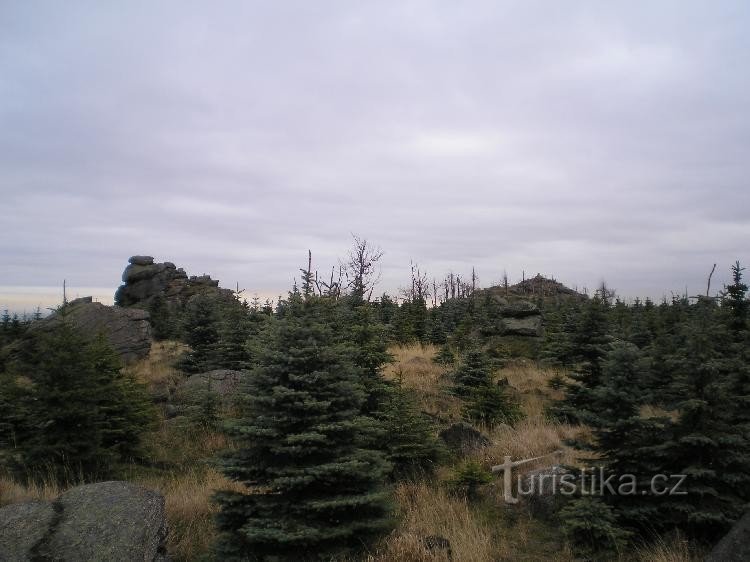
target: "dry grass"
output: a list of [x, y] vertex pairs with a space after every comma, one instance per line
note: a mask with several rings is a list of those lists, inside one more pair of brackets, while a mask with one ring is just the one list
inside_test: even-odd
[[143, 444], [148, 451], [149, 461], [158, 464], [168, 464], [177, 467], [188, 468], [213, 456], [219, 451], [225, 449], [230, 446], [225, 434], [218, 432], [182, 424], [180, 419], [166, 420], [162, 419], [157, 429], [146, 436]]
[[485, 433], [491, 440], [491, 446], [478, 450], [471, 455], [473, 459], [487, 465], [501, 464], [505, 455], [511, 456], [515, 460], [546, 456], [536, 464], [530, 463], [523, 468], [527, 470], [540, 466], [555, 464], [565, 464], [576, 465], [581, 453], [563, 444], [564, 440], [579, 437], [586, 431], [580, 428], [554, 422], [539, 416], [521, 419], [514, 427], [503, 425], [482, 428]]
[[180, 474], [173, 474], [163, 477], [142, 479], [138, 481], [141, 485], [157, 490], [164, 495], [166, 512], [169, 527], [168, 550], [173, 560], [180, 561], [194, 560], [207, 553], [216, 537], [216, 532], [213, 519], [219, 508], [210, 500], [217, 490], [227, 489], [245, 491], [242, 485], [232, 482], [215, 470], [195, 468]]
[[562, 399], [563, 391], [550, 389], [549, 383], [552, 378], [559, 373], [552, 369], [541, 368], [526, 360], [519, 360], [513, 362], [495, 374], [498, 379], [507, 378], [510, 385], [519, 395], [522, 408], [526, 416], [533, 417], [539, 417], [544, 416], [544, 409], [551, 401]]
[[50, 501], [55, 499], [58, 495], [64, 491], [53, 481], [46, 481], [40, 484], [30, 483], [26, 485], [20, 484], [6, 475], [0, 475], [0, 507], [10, 504], [32, 500], [41, 500]]
[[665, 538], [659, 538], [653, 543], [636, 549], [636, 557], [639, 562], [701, 562], [704, 558], [705, 554], [701, 549], [678, 534]]
[[462, 403], [459, 399], [447, 393], [446, 389], [449, 385], [448, 370], [444, 367], [431, 361], [438, 349], [432, 345], [395, 346], [388, 350], [394, 358], [394, 362], [388, 365], [384, 371], [385, 378], [392, 380], [399, 380], [404, 387], [413, 391], [420, 409], [430, 415], [442, 421], [454, 421], [460, 418]]
[[401, 518], [401, 526], [384, 540], [369, 559], [374, 562], [393, 562], [407, 560], [425, 560], [435, 561], [448, 560], [447, 553], [436, 549], [431, 552], [426, 548], [423, 539], [429, 536], [440, 536], [450, 541], [453, 559], [469, 562], [487, 562], [495, 560], [492, 529], [481, 521], [471, 509], [465, 500], [450, 496], [442, 489], [433, 487], [425, 483], [411, 483], [399, 485], [395, 492]]
[[136, 380], [146, 385], [153, 394], [165, 393], [171, 391], [183, 377], [174, 367], [175, 362], [189, 349], [186, 345], [179, 342], [167, 341], [153, 343], [149, 355], [144, 359], [126, 367], [126, 371], [134, 376]]

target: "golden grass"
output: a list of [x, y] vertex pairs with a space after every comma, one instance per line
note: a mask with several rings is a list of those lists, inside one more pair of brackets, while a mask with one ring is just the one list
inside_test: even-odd
[[491, 442], [490, 446], [477, 450], [471, 454], [471, 458], [486, 465], [502, 464], [505, 455], [511, 456], [513, 460], [517, 460], [545, 456], [541, 461], [524, 465], [524, 471], [540, 466], [548, 466], [554, 464], [567, 464], [576, 465], [580, 453], [565, 445], [563, 441], [581, 436], [585, 429], [554, 422], [542, 417], [537, 416], [524, 418], [513, 426], [501, 425], [482, 428], [483, 432], [490, 438]]
[[398, 486], [395, 491], [395, 497], [398, 503], [401, 524], [397, 530], [383, 540], [369, 560], [376, 562], [393, 562], [405, 560], [448, 561], [447, 552], [435, 549], [431, 552], [426, 547], [422, 539], [429, 536], [440, 536], [450, 541], [453, 559], [468, 562], [487, 562], [495, 560], [493, 553], [494, 547], [492, 529], [477, 517], [465, 500], [451, 496], [442, 489], [431, 486], [426, 483], [409, 483]]
[[165, 477], [145, 478], [137, 481], [142, 485], [158, 491], [164, 495], [167, 520], [169, 525], [168, 550], [173, 560], [178, 561], [194, 560], [207, 553], [216, 537], [216, 531], [213, 519], [219, 508], [210, 500], [217, 490], [228, 490], [245, 491], [244, 486], [231, 481], [215, 470], [210, 468], [203, 469], [194, 468], [183, 473], [171, 474]]
[[56, 482], [50, 480], [39, 484], [35, 483], [31, 483], [24, 485], [17, 482], [6, 475], [0, 475], [0, 507], [10, 504], [32, 500], [39, 500], [50, 501], [55, 499], [58, 495], [64, 491]]
[[138, 381], [146, 385], [151, 392], [165, 392], [173, 389], [180, 380], [185, 377], [174, 367], [175, 362], [189, 349], [186, 345], [179, 342], [169, 341], [153, 342], [149, 355], [143, 359], [126, 367], [126, 372], [130, 373]]
[[700, 562], [704, 559], [705, 553], [697, 546], [678, 534], [664, 538], [661, 537], [651, 544], [639, 547], [637, 547], [635, 552], [636, 558], [639, 562]]
[[539, 417], [544, 416], [544, 409], [551, 401], [563, 399], [563, 391], [550, 389], [549, 382], [558, 372], [552, 369], [541, 368], [526, 360], [516, 360], [495, 374], [497, 379], [507, 378], [510, 385], [518, 393], [524, 415], [531, 417]]
[[446, 390], [450, 383], [448, 379], [448, 370], [444, 367], [431, 361], [438, 349], [432, 345], [393, 346], [389, 351], [395, 360], [384, 369], [384, 377], [389, 380], [399, 380], [404, 388], [412, 390], [420, 409], [431, 416], [444, 422], [454, 421], [460, 418], [463, 405], [460, 399], [450, 395]]

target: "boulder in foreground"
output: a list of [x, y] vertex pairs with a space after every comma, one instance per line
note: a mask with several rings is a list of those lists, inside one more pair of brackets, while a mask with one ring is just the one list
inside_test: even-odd
[[0, 509], [0, 561], [53, 560], [63, 562], [109, 561], [118, 562], [142, 561], [149, 562], [166, 562], [167, 558], [165, 545], [167, 530], [163, 495], [127, 482], [110, 481], [76, 487], [64, 493], [54, 502], [27, 502], [10, 505]]
[[747, 562], [750, 558], [750, 512], [748, 512], [738, 521], [734, 525], [730, 530], [719, 542], [713, 549], [706, 558], [706, 562]]

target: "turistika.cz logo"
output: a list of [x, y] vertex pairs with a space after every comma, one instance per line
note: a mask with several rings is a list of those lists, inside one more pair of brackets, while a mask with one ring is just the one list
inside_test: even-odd
[[606, 474], [603, 468], [585, 468], [576, 472], [566, 471], [554, 466], [553, 470], [540, 472], [524, 477], [520, 474], [516, 475], [516, 489], [517, 495], [513, 495], [513, 468], [544, 458], [540, 457], [515, 461], [509, 456], [505, 456], [503, 464], [492, 466], [492, 473], [503, 472], [504, 502], [512, 504], [518, 503], [519, 496], [548, 495], [614, 495], [627, 496], [640, 495], [647, 496], [684, 495], [688, 493], [682, 488], [687, 475], [673, 475], [657, 474], [648, 479], [639, 478], [632, 474]]

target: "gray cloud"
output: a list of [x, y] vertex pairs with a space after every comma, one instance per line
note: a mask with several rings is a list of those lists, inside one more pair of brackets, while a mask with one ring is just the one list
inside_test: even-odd
[[263, 293], [285, 292], [310, 246], [322, 270], [346, 252], [351, 231], [370, 238], [385, 249], [383, 288], [393, 290], [405, 282], [411, 257], [433, 274], [477, 268], [484, 283], [496, 281], [506, 269], [513, 278], [538, 271], [582, 287], [606, 279], [623, 294], [660, 296], [672, 290], [700, 291], [711, 264], [718, 261], [723, 279], [734, 259], [748, 260], [750, 192], [746, 187], [750, 141], [750, 6], [740, 1], [712, 5], [696, 2], [419, 2], [215, 2], [58, 3], [35, 1], [0, 4], [0, 193], [2, 224], [0, 286], [51, 286], [66, 277], [79, 286], [116, 287], [127, 256], [143, 252]]

